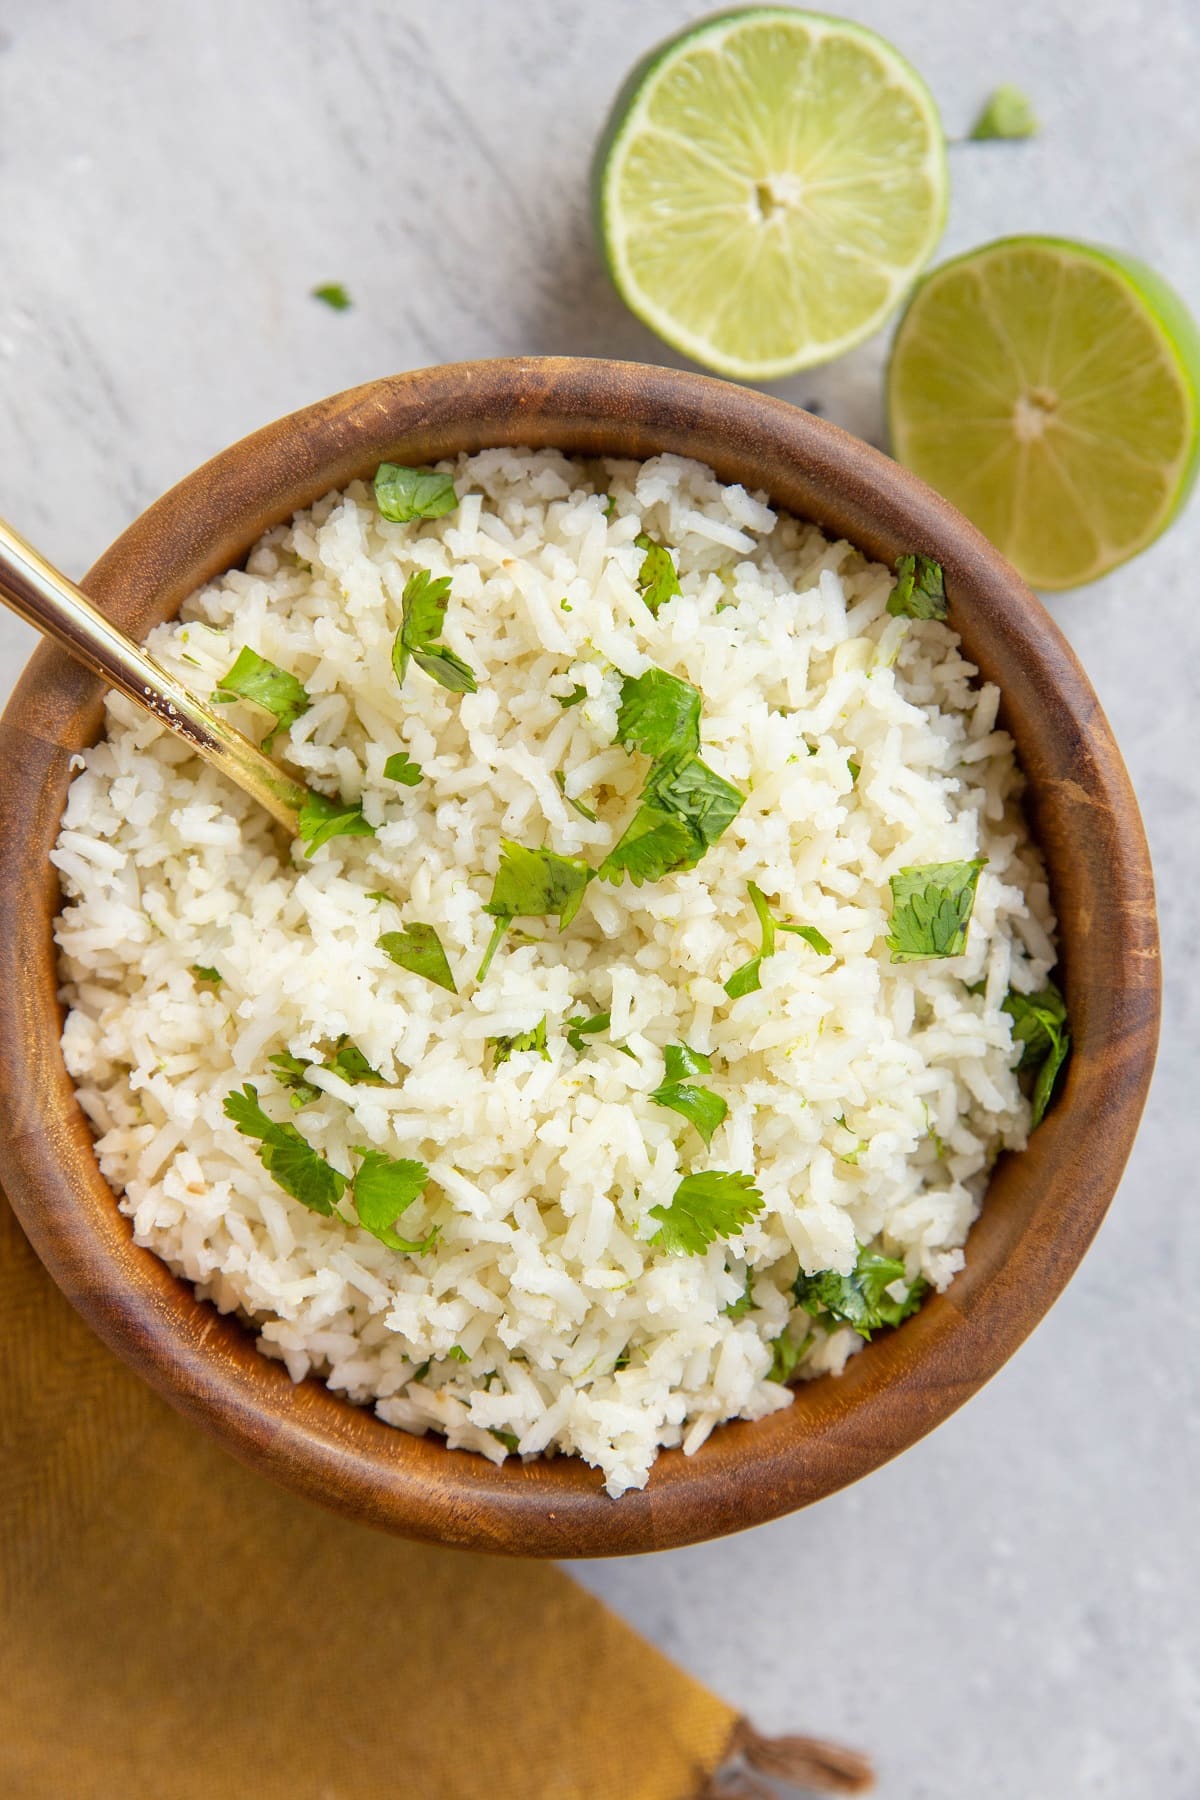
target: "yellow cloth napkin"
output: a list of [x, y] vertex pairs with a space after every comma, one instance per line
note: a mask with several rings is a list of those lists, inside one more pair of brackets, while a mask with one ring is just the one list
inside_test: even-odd
[[809, 1779], [826, 1791], [858, 1792], [869, 1778], [860, 1760], [806, 1740], [761, 1740], [728, 1706], [674, 1666], [553, 1566], [497, 1560], [400, 1542], [325, 1513], [249, 1472], [175, 1413], [100, 1344], [54, 1288], [0, 1197], [0, 1792], [6, 1800], [568, 1800], [670, 1800], [764, 1792], [746, 1766]]

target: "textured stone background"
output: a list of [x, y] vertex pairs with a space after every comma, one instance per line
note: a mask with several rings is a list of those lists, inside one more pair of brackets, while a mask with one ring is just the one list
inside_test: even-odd
[[[672, 360], [614, 299], [591, 251], [586, 200], [589, 148], [627, 65], [646, 47], [702, 10], [673, 0], [465, 0], [438, 9], [409, 0], [104, 0], [0, 1], [0, 511], [77, 575], [150, 499], [214, 450], [288, 409], [373, 375], [436, 361], [514, 351], [566, 351]], [[658, 1643], [773, 1729], [804, 1726], [864, 1744], [880, 1758], [884, 1800], [1193, 1800], [1200, 1789], [1200, 1686], [1195, 1575], [1199, 1110], [1195, 1103], [1200, 959], [1197, 950], [1200, 501], [1161, 544], [1101, 586], [1052, 602], [1112, 717], [1143, 801], [1156, 859], [1166, 943], [1167, 1009], [1163, 1058], [1141, 1139], [1110, 1220], [1069, 1292], [1016, 1360], [963, 1412], [900, 1461], [814, 1510], [721, 1544], [577, 1572]], [[1043, 229], [1125, 245], [1159, 266], [1200, 311], [1200, 10], [1194, 0], [860, 0], [855, 15], [890, 35], [931, 80], [951, 135], [961, 134], [992, 83], [1012, 79], [1034, 96], [1045, 132], [1029, 145], [955, 146], [949, 252], [1012, 230]], [[777, 390], [876, 440], [880, 434], [880, 343]], [[0, 686], [16, 679], [30, 634], [0, 617]], [[337, 279], [353, 291], [355, 310], [338, 317], [307, 298], [314, 282]]]

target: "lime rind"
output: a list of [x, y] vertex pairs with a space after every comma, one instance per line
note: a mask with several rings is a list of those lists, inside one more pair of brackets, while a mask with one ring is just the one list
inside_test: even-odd
[[[593, 204], [597, 235], [613, 282], [630, 310], [673, 348], [723, 375], [742, 380], [769, 381], [833, 359], [873, 334], [899, 305], [931, 255], [944, 228], [948, 207], [949, 179], [944, 133], [933, 97], [920, 75], [894, 47], [869, 29], [830, 15], [771, 6], [738, 9], [713, 15], [651, 50], [633, 70], [616, 98], [593, 162]], [[855, 278], [860, 292], [873, 280], [878, 295], [847, 328], [806, 339], [800, 330], [786, 354], [748, 357], [727, 351], [714, 335], [689, 327], [653, 297], [634, 271], [616, 190], [630, 147], [647, 132], [653, 99], [670, 72], [698, 48], [719, 48], [721, 40], [750, 25], [776, 24], [805, 33], [813, 43], [846, 43], [870, 54], [875, 70], [888, 73], [888, 84], [913, 107], [922, 132], [924, 153], [918, 172], [928, 187], [928, 201], [912, 251], [895, 265], [860, 254]], [[834, 256], [846, 264], [855, 258], [843, 231], [830, 246]], [[741, 270], [725, 296], [726, 307], [735, 309]], [[747, 310], [758, 297], [752, 290], [746, 297]], [[729, 177], [725, 169], [714, 171], [714, 179]]]
[[[1053, 236], [1028, 234], [1005, 237], [947, 260], [919, 281], [898, 328], [887, 370], [887, 406], [893, 454], [944, 492], [1004, 551], [1033, 586], [1059, 592], [1094, 580], [1129, 561], [1156, 540], [1184, 507], [1200, 473], [1200, 329], [1182, 299], [1159, 274], [1136, 258], [1113, 249]], [[955, 389], [955, 406], [939, 416], [936, 400], [923, 411], [920, 431], [904, 422], [909, 403], [899, 395], [900, 377], [920, 338], [923, 306], [949, 279], [968, 271], [984, 280], [990, 263], [1024, 257], [1103, 271], [1121, 290], [1114, 318], [1122, 305], [1158, 348], [1155, 369], [1127, 367], [1077, 382], [1102, 422], [1115, 396], [1152, 372], [1167, 382], [1159, 391], [1179, 407], [1177, 416], [1160, 407], [1157, 418], [1130, 421], [1128, 441], [1110, 432], [1077, 430], [1069, 466], [1041, 470], [1043, 511], [1054, 501], [1053, 483], [1064, 482], [1063, 494], [1084, 510], [1093, 538], [1069, 569], [1030, 562], [1012, 542], [1023, 507], [1028, 509], [1030, 472], [1015, 433], [994, 409], [1013, 397], [999, 392], [996, 370], [988, 367], [986, 348], [950, 351], [946, 387]], [[917, 441], [940, 426], [959, 449], [965, 471], [951, 480], [937, 479]], [[1113, 540], [1112, 524], [1121, 510], [1135, 514], [1138, 483], [1161, 489], [1161, 501], [1145, 506], [1139, 524]], [[1176, 428], [1179, 444], [1173, 455], [1157, 457], [1131, 439]], [[1072, 373], [1103, 368], [1107, 345], [1102, 340], [1092, 345]], [[966, 389], [975, 394], [979, 412], [974, 421], [958, 403]]]

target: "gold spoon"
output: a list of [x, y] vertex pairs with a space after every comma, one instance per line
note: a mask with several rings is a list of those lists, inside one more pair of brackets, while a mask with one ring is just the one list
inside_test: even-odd
[[261, 805], [294, 836], [298, 830], [298, 814], [308, 792], [238, 730], [193, 695], [93, 607], [83, 592], [0, 518], [0, 599], [25, 621], [165, 725]]

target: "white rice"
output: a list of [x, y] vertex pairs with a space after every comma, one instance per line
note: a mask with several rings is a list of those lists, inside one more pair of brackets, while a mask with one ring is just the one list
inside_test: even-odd
[[[1005, 991], [1038, 989], [1054, 961], [1046, 880], [1017, 805], [1020, 780], [992, 686], [978, 686], [950, 628], [888, 617], [889, 572], [683, 459], [584, 466], [554, 453], [494, 449], [452, 464], [461, 505], [436, 523], [387, 524], [361, 483], [297, 516], [148, 640], [156, 658], [206, 696], [244, 644], [299, 676], [314, 701], [277, 749], [315, 785], [361, 802], [377, 833], [286, 856], [266, 816], [127, 702], [110, 696], [108, 735], [81, 759], [54, 857], [69, 901], [57, 926], [68, 1003], [63, 1053], [97, 1137], [97, 1157], [137, 1236], [224, 1311], [238, 1310], [297, 1381], [312, 1371], [392, 1424], [502, 1459], [509, 1433], [522, 1454], [567, 1450], [602, 1468], [611, 1495], [644, 1484], [659, 1445], [695, 1451], [716, 1423], [786, 1407], [792, 1391], [767, 1377], [797, 1271], [852, 1270], [858, 1243], [879, 1242], [940, 1288], [955, 1274], [996, 1153], [1024, 1145], [1030, 1115], [1016, 1078]], [[504, 836], [598, 863], [629, 817], [648, 764], [613, 743], [620, 681], [655, 663], [702, 690], [704, 757], [749, 796], [739, 816], [694, 870], [640, 888], [592, 883], [574, 924], [519, 920], [481, 985], [473, 980], [494, 922], [484, 912]], [[440, 1226], [436, 1247], [420, 1257], [392, 1252], [346, 1217], [322, 1218], [279, 1190], [221, 1106], [243, 1081], [346, 1173], [357, 1145], [426, 1161], [432, 1179], [401, 1222], [406, 1237]], [[889, 875], [901, 866], [986, 856], [965, 955], [940, 961], [891, 963]], [[693, 1257], [648, 1242], [683, 1173], [709, 1168], [753, 1172], [767, 1204], [739, 1236]], [[453, 696], [412, 666], [401, 689], [389, 663], [405, 579], [418, 566], [454, 580], [444, 639], [481, 675], [476, 695]], [[663, 1046], [682, 1043], [708, 1052], [729, 1114], [707, 1150], [691, 1125], [647, 1098], [663, 1078]], [[354, 1086], [315, 1068], [319, 1099], [293, 1113], [266, 1060], [282, 1050], [319, 1062], [345, 1032], [390, 1085]], [[819, 928], [834, 954], [782, 935], [756, 992], [730, 1002], [722, 982], [759, 947], [749, 881], [769, 895], [777, 915]], [[457, 997], [398, 967], [376, 946], [380, 933], [418, 920], [435, 925], [458, 981]], [[642, 530], [675, 552], [683, 594], [651, 616], [636, 587]], [[520, 1053], [496, 1069], [484, 1040], [529, 1029], [546, 1017], [549, 1060]], [[817, 1331], [800, 1373], [839, 1372], [858, 1337]], [[607, 1009], [613, 1022], [578, 1056], [564, 1037], [568, 1018]], [[405, 748], [426, 771], [412, 790], [382, 777], [385, 758]], [[565, 803], [553, 771], [600, 815], [590, 824]], [[264, 716], [238, 706], [229, 715], [259, 736]], [[727, 1316], [750, 1275], [753, 1309]], [[220, 986], [198, 982], [193, 965], [219, 968]], [[588, 700], [561, 708], [576, 683]]]

